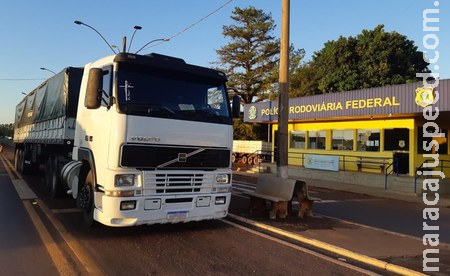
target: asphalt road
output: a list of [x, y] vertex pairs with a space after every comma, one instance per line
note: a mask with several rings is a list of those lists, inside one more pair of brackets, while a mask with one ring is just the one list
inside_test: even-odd
[[35, 230], [31, 220], [26, 211], [24, 206], [18, 197], [11, 181], [0, 161], [0, 221], [2, 222], [0, 226], [0, 274], [5, 275], [58, 275], [57, 271], [53, 264], [49, 255], [38, 234]]
[[[81, 259], [88, 260], [90, 264], [95, 265], [97, 270], [107, 275], [151, 275], [155, 274], [172, 275], [246, 275], [250, 274], [265, 275], [359, 275], [363, 274], [337, 261], [332, 262], [319, 256], [306, 253], [298, 247], [286, 244], [231, 224], [224, 220], [206, 221], [197, 223], [145, 226], [126, 228], [111, 228], [103, 226], [89, 228], [84, 225], [81, 214], [76, 210], [73, 200], [66, 198], [56, 200], [49, 198], [43, 186], [43, 174], [23, 177], [46, 207], [40, 211], [40, 216], [57, 242], [68, 255], [71, 251]], [[23, 243], [22, 247], [35, 244], [39, 245], [30, 247], [29, 255], [21, 256], [29, 259], [30, 269], [23, 268], [22, 274], [54, 275], [55, 270], [35, 232], [20, 204], [19, 198], [10, 196], [18, 204], [18, 208], [12, 208], [7, 212], [3, 212], [5, 222], [13, 217], [20, 220], [28, 220], [10, 231], [3, 231], [0, 237], [2, 244], [2, 252], [10, 252], [15, 249], [15, 240]], [[65, 230], [60, 232], [42, 213], [46, 210]], [[5, 267], [14, 262], [12, 258], [0, 258], [0, 267]], [[10, 181], [3, 176], [0, 180], [0, 186], [12, 188]], [[70, 237], [71, 244], [64, 245], [65, 235]], [[3, 210], [8, 202], [1, 200], [0, 204]], [[87, 274], [88, 267], [79, 274]], [[24, 235], [31, 238], [24, 241]], [[82, 252], [76, 252], [79, 248]], [[19, 266], [24, 264], [14, 264]]]

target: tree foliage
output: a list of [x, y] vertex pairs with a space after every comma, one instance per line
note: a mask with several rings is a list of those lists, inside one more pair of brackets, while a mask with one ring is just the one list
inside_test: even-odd
[[236, 7], [232, 13], [231, 17], [234, 21], [233, 25], [223, 26], [223, 35], [231, 40], [229, 44], [216, 51], [219, 57], [219, 63], [221, 67], [226, 73], [229, 79], [228, 88], [233, 91], [241, 97], [243, 103], [246, 104], [266, 98], [266, 93], [273, 81], [273, 67], [275, 69], [278, 61], [279, 47], [279, 41], [272, 36], [275, 24], [270, 14], [266, 14], [261, 10], [251, 7], [243, 9]]
[[13, 135], [14, 130], [13, 129], [13, 124], [0, 124], [0, 137], [9, 136], [7, 137], [12, 137]]
[[357, 37], [340, 37], [336, 40], [326, 42], [321, 50], [314, 53], [311, 62], [304, 64], [294, 77], [292, 83], [299, 92], [294, 96], [309, 95], [342, 91], [407, 83], [417, 81], [416, 73], [429, 72], [428, 65], [423, 59], [422, 54], [410, 39], [396, 32], [384, 32], [384, 25], [379, 25], [372, 30], [364, 30]]
[[[228, 88], [240, 96], [243, 104], [253, 103], [266, 99], [276, 99], [278, 96], [278, 77], [280, 41], [273, 36], [273, 32], [276, 26], [270, 14], [267, 14], [263, 11], [250, 6], [250, 7], [243, 9], [236, 7], [232, 13], [233, 24], [223, 27], [223, 35], [229, 38], [230, 42], [217, 51], [220, 69], [226, 73], [229, 80], [227, 84]], [[242, 139], [261, 140], [267, 134], [266, 127], [258, 124], [247, 124], [240, 120], [235, 120], [235, 139]], [[291, 44], [290, 51], [290, 68], [291, 72], [295, 72], [301, 67], [300, 65], [305, 53], [303, 49], [296, 49]]]

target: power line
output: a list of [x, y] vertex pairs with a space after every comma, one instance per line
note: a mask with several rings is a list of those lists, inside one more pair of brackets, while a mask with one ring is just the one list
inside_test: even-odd
[[200, 23], [206, 19], [219, 11], [232, 2], [234, 0], [229, 0], [229, 1], [225, 3], [216, 9], [211, 12], [207, 15], [200, 19], [195, 22], [177, 33], [168, 38], [167, 40], [154, 44], [153, 45], [143, 49], [144, 50], [157, 46], [165, 42], [169, 41], [178, 36], [182, 34]]

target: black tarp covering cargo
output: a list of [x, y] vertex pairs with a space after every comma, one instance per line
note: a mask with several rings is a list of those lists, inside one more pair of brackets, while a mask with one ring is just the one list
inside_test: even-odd
[[16, 107], [15, 122], [15, 128], [20, 128], [28, 125], [46, 121], [61, 117], [72, 118], [76, 117], [78, 99], [83, 72], [83, 68], [68, 67], [44, 82], [25, 97]]

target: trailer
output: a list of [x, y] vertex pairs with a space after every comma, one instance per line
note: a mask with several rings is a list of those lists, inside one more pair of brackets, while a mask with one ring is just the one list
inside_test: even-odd
[[156, 54], [140, 55], [123, 52], [89, 63], [82, 68], [68, 67], [47, 80], [23, 98], [17, 106], [14, 125], [15, 167], [19, 173], [30, 174], [45, 169], [45, 184], [53, 197], [69, 193], [82, 211], [85, 222], [89, 225], [99, 222], [105, 225], [118, 227], [145, 224], [183, 222], [222, 218], [227, 215], [231, 196], [232, 117], [239, 115], [239, 101], [235, 98], [232, 110], [226, 87], [227, 77], [220, 71], [188, 64], [182, 59]]
[[271, 143], [264, 141], [240, 140], [233, 140], [233, 154], [232, 159], [233, 163], [240, 162], [244, 164], [248, 164], [250, 165], [254, 164], [258, 164], [263, 161], [267, 161], [271, 159], [272, 147]]

